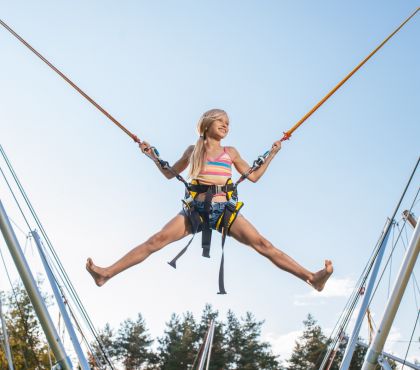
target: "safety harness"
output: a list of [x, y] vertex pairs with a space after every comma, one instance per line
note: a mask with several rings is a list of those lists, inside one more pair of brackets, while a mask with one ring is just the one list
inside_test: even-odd
[[[210, 226], [209, 217], [213, 198], [216, 194], [225, 193], [227, 202], [222, 213], [217, 219], [215, 228], [222, 234], [222, 254], [219, 272], [219, 290], [218, 294], [226, 294], [224, 283], [224, 247], [225, 241], [231, 227], [244, 203], [238, 201], [237, 190], [235, 185], [231, 179], [228, 179], [225, 185], [206, 185], [200, 184], [198, 180], [192, 180], [186, 189], [185, 197], [182, 201], [184, 211], [189, 221], [193, 235], [187, 244], [176, 256], [169, 264], [176, 269], [176, 262], [186, 251], [197, 233], [202, 230], [202, 256], [209, 258], [211, 242], [212, 230]], [[197, 211], [197, 204], [196, 199], [198, 195], [205, 193], [204, 204], [204, 212]]]
[[[189, 183], [178, 173], [170, 166], [168, 162], [161, 159], [159, 152], [155, 147], [148, 148], [153, 152], [153, 156], [149, 154], [145, 153], [148, 157], [158, 164], [161, 168], [170, 172], [185, 186], [185, 196], [182, 201], [184, 211], [189, 221], [193, 235], [187, 244], [168, 264], [176, 269], [176, 262], [187, 250], [189, 246], [198, 232], [202, 230], [202, 239], [203, 257], [210, 257], [210, 249], [212, 230], [209, 224], [209, 216], [213, 197], [217, 194], [224, 193], [227, 201], [226, 206], [216, 222], [216, 230], [222, 234], [222, 254], [219, 272], [219, 290], [218, 294], [227, 294], [224, 285], [224, 247], [225, 241], [231, 227], [244, 203], [238, 200], [237, 186], [247, 178], [263, 164], [271, 152], [267, 151], [262, 155], [257, 158], [247, 172], [243, 173], [239, 179], [234, 183], [230, 177], [224, 185], [208, 185], [200, 184], [198, 180], [193, 180]], [[197, 203], [196, 199], [198, 195], [205, 193], [204, 206], [204, 212], [199, 212], [196, 207]]]

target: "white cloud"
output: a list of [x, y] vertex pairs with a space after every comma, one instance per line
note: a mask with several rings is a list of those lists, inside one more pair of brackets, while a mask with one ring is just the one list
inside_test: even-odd
[[284, 334], [269, 333], [265, 335], [264, 340], [269, 342], [272, 346], [273, 353], [280, 356], [281, 360], [285, 360], [289, 358], [293, 350], [293, 348], [298, 337], [302, 335], [303, 331], [291, 331], [291, 332]]
[[340, 278], [342, 279], [331, 277], [322, 292], [318, 292], [314, 290], [306, 294], [302, 295], [295, 295], [294, 300], [294, 305], [298, 306], [321, 305], [326, 303], [328, 298], [332, 298], [349, 297], [354, 289], [355, 283], [354, 279], [348, 278]]

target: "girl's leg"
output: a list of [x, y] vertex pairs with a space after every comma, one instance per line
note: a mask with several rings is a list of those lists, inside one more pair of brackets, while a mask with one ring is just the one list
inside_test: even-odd
[[111, 278], [121, 272], [143, 261], [153, 253], [159, 250], [165, 246], [186, 236], [191, 233], [188, 221], [185, 215], [178, 214], [162, 228], [162, 230], [156, 233], [145, 242], [134, 248], [120, 259], [110, 266], [103, 268], [95, 265], [90, 257], [87, 259], [86, 268], [93, 278], [98, 286], [102, 286], [104, 284]]
[[316, 290], [321, 291], [333, 271], [332, 261], [328, 260], [325, 261], [325, 268], [315, 273], [311, 272], [300, 265], [286, 254], [275, 247], [256, 230], [254, 226], [241, 215], [239, 215], [233, 224], [230, 230], [230, 235], [238, 241], [255, 249], [257, 252], [266, 257], [278, 267], [294, 275], [313, 286]]

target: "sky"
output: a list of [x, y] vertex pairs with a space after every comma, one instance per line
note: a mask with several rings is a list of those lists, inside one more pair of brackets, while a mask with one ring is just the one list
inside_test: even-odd
[[[102, 288], [95, 287], [83, 264], [90, 255], [98, 265], [108, 265], [155, 232], [180, 210], [184, 186], [175, 180], [167, 181], [129, 138], [8, 33], [0, 28], [0, 142], [10, 159], [96, 327], [102, 327], [107, 321], [113, 326], [141, 312], [153, 337], [160, 336], [171, 314], [192, 311], [197, 317], [208, 302], [224, 316], [230, 308], [240, 317], [248, 310], [265, 322], [263, 336], [284, 359], [288, 355], [308, 313], [312, 313], [329, 335], [368, 259], [387, 218], [391, 215], [419, 155], [420, 50], [417, 45], [420, 27], [418, 14], [330, 99], [292, 135], [258, 183], [244, 182], [238, 191], [245, 204], [242, 212], [268, 240], [312, 271], [320, 270], [326, 257], [334, 261], [335, 273], [323, 293], [315, 294], [310, 287], [279, 269], [250, 249], [229, 238], [225, 254], [226, 296], [217, 295], [217, 276], [220, 258], [220, 236], [214, 234], [211, 260], [202, 259], [199, 237], [173, 270], [167, 264], [188, 241], [180, 241], [151, 256], [148, 260], [114, 278]], [[249, 163], [262, 154], [419, 6], [415, 1], [355, 1], [348, 3], [329, 1], [138, 1], [65, 1], [9, 2], [0, 0], [3, 20], [135, 134], [158, 148], [163, 158], [173, 164], [187, 147], [197, 141], [196, 122], [204, 111], [215, 107], [227, 110], [232, 128], [223, 145], [235, 146]], [[404, 298], [387, 349], [404, 357], [417, 312], [411, 288]], [[0, 199], [18, 224], [22, 224], [4, 181], [0, 185]], [[379, 293], [372, 313], [379, 323], [387, 293], [387, 285]], [[403, 205], [409, 207], [419, 183], [418, 173]], [[404, 249], [397, 248], [390, 280], [394, 277]], [[408, 358], [420, 357], [418, 342], [413, 344]], [[8, 290], [5, 278], [1, 278], [0, 289]], [[35, 253], [28, 251], [28, 258], [36, 263]]]

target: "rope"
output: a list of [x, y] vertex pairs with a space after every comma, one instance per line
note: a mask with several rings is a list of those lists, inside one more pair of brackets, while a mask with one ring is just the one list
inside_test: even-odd
[[366, 312], [368, 321], [369, 337], [369, 346], [372, 342], [374, 333], [375, 333], [373, 319], [371, 315], [371, 312], [369, 308], [368, 308]]
[[[92, 98], [87, 94], [62, 72], [50, 62], [10, 27], [5, 22], [0, 19], [0, 25], [2, 26], [24, 45], [39, 58], [49, 67], [61, 77], [94, 106], [108, 118], [118, 127], [129, 136], [137, 143], [141, 144], [142, 142], [136, 135], [131, 132]], [[283, 136], [280, 140], [282, 142], [290, 139], [291, 135], [314, 113], [347, 81], [384, 45], [412, 18], [416, 15], [420, 8], [418, 8], [396, 29], [378, 46], [364, 59], [323, 98], [308, 112], [291, 128], [285, 132]], [[252, 173], [259, 168], [271, 152], [272, 148], [262, 156], [258, 157], [253, 166], [244, 174], [240, 178], [235, 184], [236, 186], [247, 178]], [[168, 163], [166, 162], [166, 169], [175, 174], [175, 177], [180, 181], [185, 182], [177, 172], [172, 172]], [[149, 158], [156, 162], [154, 158], [146, 153], [145, 153]]]
[[[0, 25], [4, 27], [8, 31], [49, 67], [61, 77], [69, 84], [80, 94], [102, 113], [126, 134], [133, 139], [135, 143], [141, 144], [143, 143], [137, 136], [128, 129], [91, 97], [86, 93], [76, 84], [68, 77], [56, 67], [40, 53], [3, 21], [0, 18]], [[175, 171], [171, 167], [168, 162], [164, 162], [159, 157], [157, 160], [152, 156], [145, 152], [143, 152], [145, 155], [156, 163], [158, 163], [162, 168], [167, 170], [171, 172], [178, 180], [186, 184], [186, 181]]]
[[307, 113], [290, 129], [286, 132], [281, 140], [282, 141], [288, 140], [294, 131], [310, 117], [320, 107], [348, 80], [384, 45], [386, 44], [388, 40], [392, 38], [411, 18], [413, 18], [420, 9], [419, 7], [396, 29], [377, 47], [363, 60], [343, 79], [323, 98]]
[[125, 127], [115, 118], [93, 99], [80, 88], [69, 78], [42, 55], [3, 21], [0, 18], [0, 25], [4, 27], [8, 31], [23, 44], [49, 67], [54, 71], [76, 90], [78, 92], [94, 106], [108, 118], [117, 126], [129, 136], [137, 143], [141, 143], [141, 140], [137, 136], [132, 133]]
[[[283, 137], [279, 140], [282, 142], [290, 139], [293, 133], [314, 113], [342, 86], [364, 65], [367, 61], [389, 41], [411, 18], [413, 18], [420, 9], [418, 8], [397, 28], [378, 46], [364, 59], [344, 78], [329, 92], [308, 112], [291, 128], [287, 131], [283, 133]], [[253, 166], [244, 174], [241, 177], [235, 184], [236, 185], [244, 180], [252, 173], [261, 166], [255, 166], [255, 161]], [[263, 155], [267, 156], [271, 153], [272, 149], [270, 149]]]

